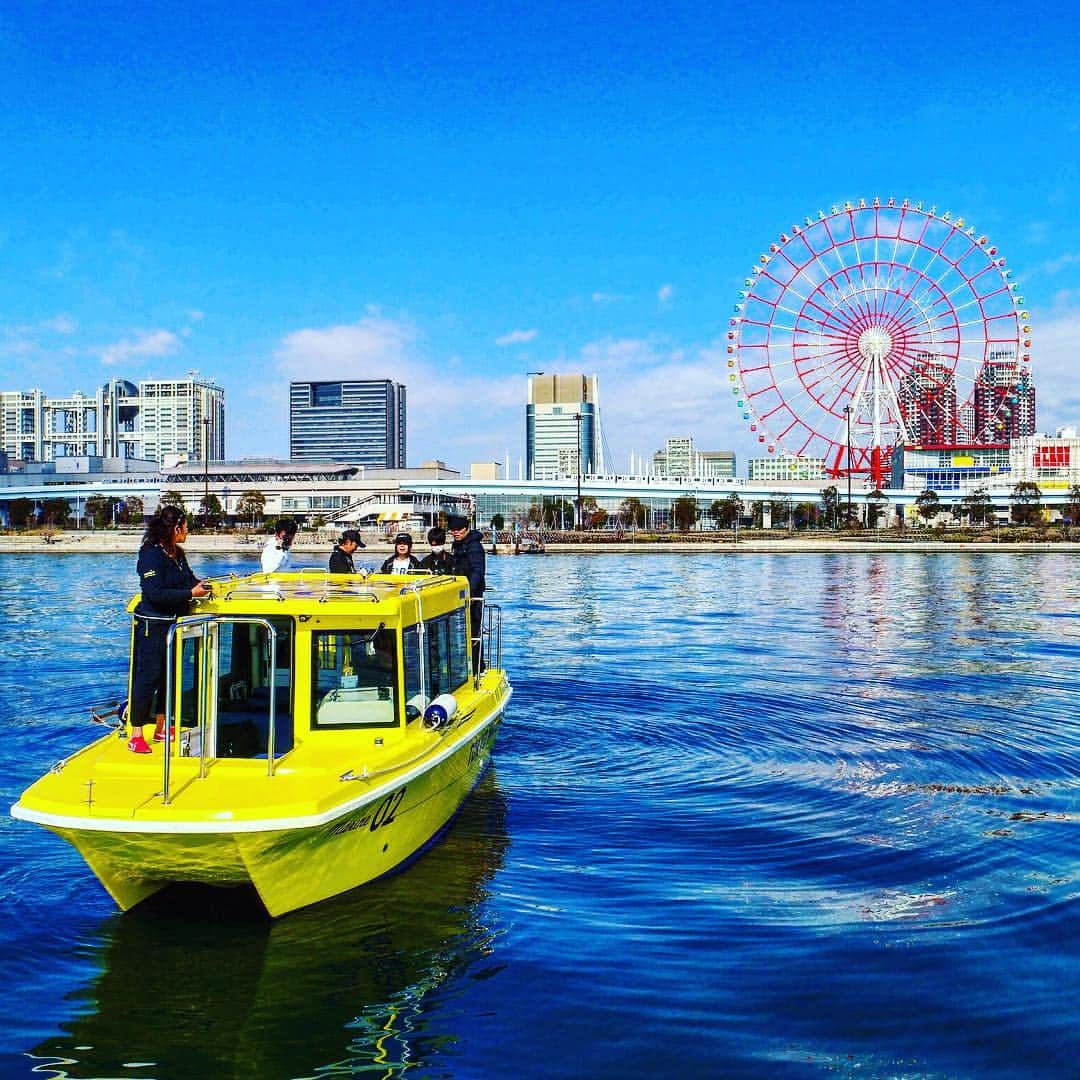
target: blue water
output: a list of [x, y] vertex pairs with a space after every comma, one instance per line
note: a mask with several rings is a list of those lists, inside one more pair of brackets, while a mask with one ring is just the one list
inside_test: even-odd
[[[1080, 558], [1052, 555], [557, 556], [491, 559], [490, 576], [505, 617], [505, 660], [516, 690], [490, 770], [443, 841], [402, 874], [272, 923], [246, 893], [177, 888], [122, 917], [72, 850], [44, 830], [5, 818], [0, 823], [1, 1076], [70, 1077], [814, 1077], [819, 1076], [1004, 1077], [1080, 1075], [1080, 844]], [[125, 662], [124, 600], [134, 581], [131, 556], [0, 556], [0, 796], [7, 807], [40, 771], [96, 734], [87, 707], [121, 691]], [[245, 569], [241, 557], [194, 559], [202, 573]]]

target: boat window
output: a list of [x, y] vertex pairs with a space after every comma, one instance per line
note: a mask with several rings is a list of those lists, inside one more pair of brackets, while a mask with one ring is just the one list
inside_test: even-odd
[[312, 635], [312, 723], [315, 728], [358, 728], [395, 726], [398, 721], [396, 694], [397, 681], [396, 636], [393, 630], [383, 628], [376, 630], [317, 632]]
[[469, 679], [469, 671], [470, 651], [466, 623], [466, 611], [461, 607], [448, 616], [449, 626], [450, 672], [452, 688], [457, 688]]
[[[451, 613], [425, 622], [427, 646], [426, 666], [427, 684], [425, 693], [429, 700], [442, 693], [455, 691], [469, 679], [469, 651], [466, 630], [465, 610], [461, 608]], [[419, 642], [418, 629], [414, 626], [406, 629], [403, 634], [406, 669], [406, 701], [410, 699], [421, 690]]]
[[421, 691], [419, 636], [416, 625], [405, 629], [403, 633], [403, 647], [405, 667], [405, 696], [408, 703]]
[[438, 695], [450, 691], [450, 669], [449, 628], [447, 619], [441, 618], [427, 622], [428, 662], [429, 697], [433, 698]]
[[293, 623], [291, 618], [276, 617], [269, 619], [277, 634], [276, 669], [271, 673], [269, 639], [265, 628], [257, 624], [223, 622], [218, 625], [217, 738], [216, 757], [265, 757], [268, 751], [269, 712], [272, 693], [275, 707], [275, 757], [290, 750], [293, 744], [292, 703], [293, 671]]

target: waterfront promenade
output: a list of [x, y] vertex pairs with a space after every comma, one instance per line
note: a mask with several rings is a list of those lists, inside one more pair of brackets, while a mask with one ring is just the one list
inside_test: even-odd
[[[935, 539], [901, 539], [893, 535], [803, 537], [796, 535], [758, 538], [741, 534], [736, 542], [731, 539], [612, 541], [601, 539], [591, 542], [548, 540], [548, 554], [644, 554], [763, 553], [786, 554], [844, 552], [937, 552], [948, 551], [1034, 553], [1080, 553], [1080, 541], [1046, 540], [995, 540], [992, 532], [982, 541]], [[103, 530], [58, 532], [48, 541], [40, 533], [0, 535], [0, 553], [77, 553], [81, 554], [137, 552], [141, 539], [140, 533]], [[184, 546], [189, 553], [250, 554], [255, 563], [265, 535], [230, 533], [205, 535], [191, 534]], [[308, 567], [327, 560], [338, 533], [327, 531], [317, 537], [299, 537], [292, 547], [295, 564]], [[358, 563], [384, 558], [393, 551], [389, 538], [364, 536], [365, 549], [357, 553]], [[513, 545], [499, 542], [497, 555], [513, 555]], [[417, 545], [421, 553], [426, 547], [418, 534]]]

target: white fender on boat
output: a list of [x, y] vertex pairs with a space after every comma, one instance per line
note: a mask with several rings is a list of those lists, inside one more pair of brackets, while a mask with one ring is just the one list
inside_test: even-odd
[[424, 722], [427, 727], [435, 729], [442, 727], [457, 713], [457, 700], [452, 694], [446, 693], [438, 696], [428, 705], [424, 713]]

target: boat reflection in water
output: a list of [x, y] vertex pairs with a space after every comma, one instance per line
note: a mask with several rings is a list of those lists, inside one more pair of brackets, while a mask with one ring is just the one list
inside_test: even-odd
[[450, 980], [494, 974], [498, 929], [484, 922], [487, 887], [508, 849], [505, 801], [491, 767], [443, 838], [405, 871], [276, 921], [267, 920], [252, 889], [221, 890], [191, 885], [174, 886], [103, 926], [104, 970], [96, 983], [68, 996], [96, 1001], [96, 1011], [64, 1025], [70, 1035], [49, 1039], [33, 1051], [34, 1075], [77, 1078], [121, 1075], [179, 1078], [306, 1076], [319, 1073], [391, 1076], [426, 1065], [431, 1054], [454, 1040], [454, 1031], [430, 1028], [431, 997]]

